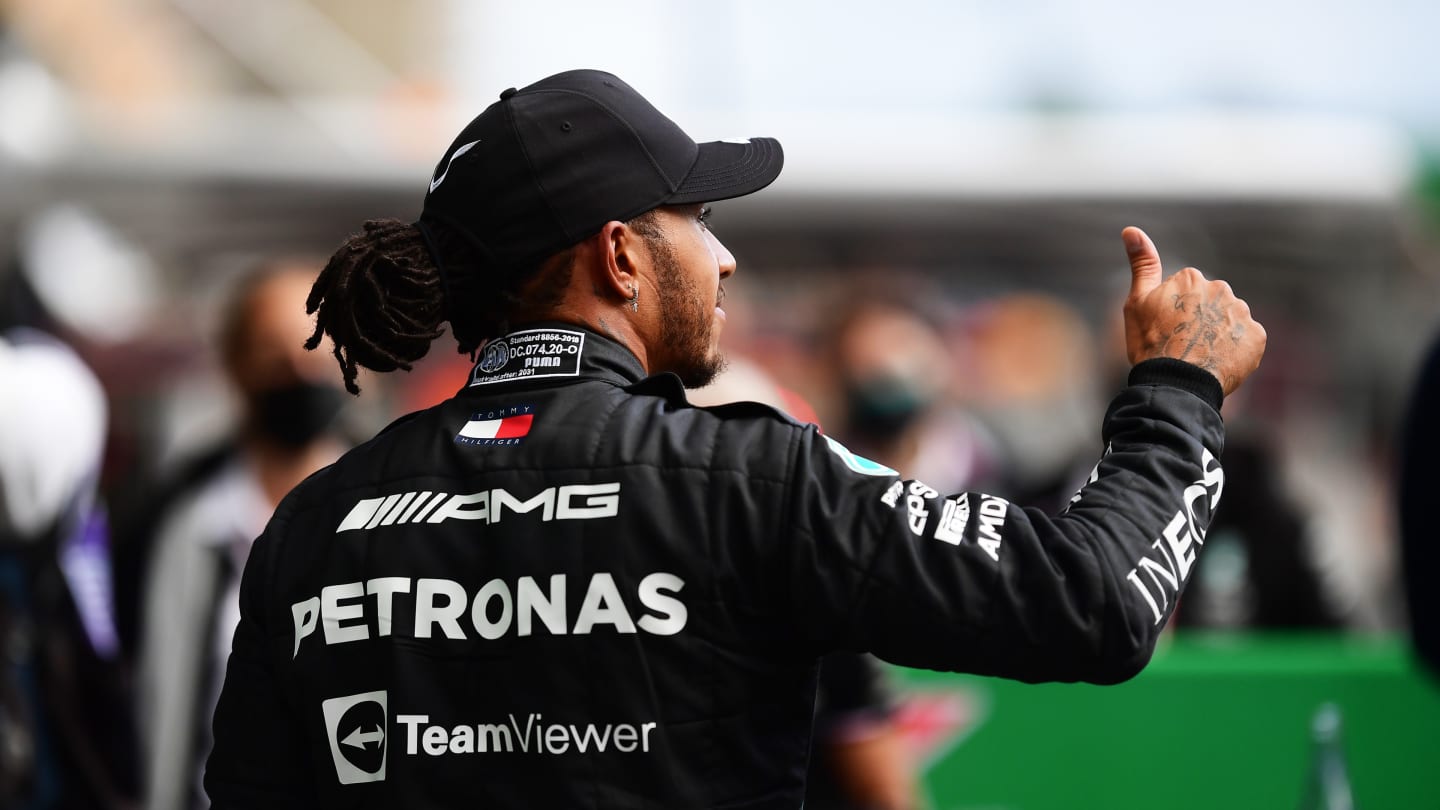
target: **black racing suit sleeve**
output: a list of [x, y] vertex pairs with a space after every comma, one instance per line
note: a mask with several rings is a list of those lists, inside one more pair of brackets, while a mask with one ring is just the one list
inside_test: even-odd
[[278, 655], [289, 656], [290, 627], [268, 609], [265, 598], [273, 577], [277, 545], [287, 523], [284, 503], [261, 536], [254, 543], [240, 584], [240, 614], [213, 723], [213, 745], [203, 781], [213, 810], [263, 807], [271, 810], [317, 807], [303, 729], [299, 725], [293, 699], [274, 668]]
[[1223, 443], [1219, 385], [1206, 371], [1177, 361], [1146, 361], [1133, 369], [1129, 386], [1110, 405], [1103, 424], [1104, 454], [1085, 484], [1059, 516], [1017, 507], [994, 495], [972, 492], [944, 496], [921, 482], [901, 480], [810, 429], [799, 440], [789, 504], [792, 530], [788, 551], [789, 598], [796, 626], [818, 653], [835, 648], [867, 651], [900, 665], [1039, 681], [1121, 682], [1144, 668], [1189, 575], [1224, 485], [1219, 460]]

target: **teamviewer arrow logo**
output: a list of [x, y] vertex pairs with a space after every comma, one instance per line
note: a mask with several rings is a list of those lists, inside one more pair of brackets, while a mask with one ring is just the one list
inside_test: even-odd
[[332, 755], [340, 785], [383, 781], [386, 775], [386, 763], [388, 708], [388, 693], [382, 690], [325, 700], [322, 705]]
[[378, 746], [383, 746], [384, 736], [383, 729], [377, 725], [372, 732], [362, 733], [358, 727], [340, 742], [343, 744], [363, 750], [367, 749], [372, 742]]

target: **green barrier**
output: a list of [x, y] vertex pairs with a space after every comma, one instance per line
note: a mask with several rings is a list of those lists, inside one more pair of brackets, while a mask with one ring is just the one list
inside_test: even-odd
[[1191, 636], [1165, 641], [1144, 673], [1129, 683], [1111, 687], [1063, 684], [1029, 685], [995, 679], [899, 669], [899, 683], [906, 696], [900, 722], [926, 764], [925, 784], [935, 810], [1043, 810], [1151, 808], [1298, 808], [1312, 767], [1311, 720], [1320, 704], [1332, 702], [1340, 708], [1346, 764], [1356, 808], [1440, 808], [1440, 682], [1418, 671], [1401, 639], [1337, 637]]

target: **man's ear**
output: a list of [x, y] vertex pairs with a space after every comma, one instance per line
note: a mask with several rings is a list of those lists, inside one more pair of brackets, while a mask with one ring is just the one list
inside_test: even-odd
[[596, 238], [595, 246], [599, 252], [595, 282], [598, 289], [621, 300], [631, 299], [640, 283], [641, 269], [650, 261], [648, 249], [639, 233], [622, 222], [610, 221], [603, 226]]

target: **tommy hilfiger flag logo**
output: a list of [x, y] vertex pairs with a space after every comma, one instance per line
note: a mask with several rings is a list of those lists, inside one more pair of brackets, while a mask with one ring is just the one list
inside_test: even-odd
[[535, 408], [529, 405], [516, 405], [473, 413], [470, 419], [455, 437], [457, 443], [482, 446], [509, 445], [519, 444], [530, 431], [535, 417]]

